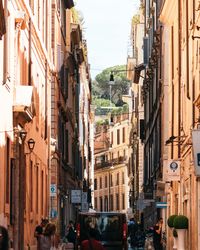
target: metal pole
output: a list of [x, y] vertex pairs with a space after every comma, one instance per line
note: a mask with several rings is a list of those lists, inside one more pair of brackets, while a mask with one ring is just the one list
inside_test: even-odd
[[109, 87], [110, 85], [110, 108], [111, 106], [111, 91], [112, 85], [110, 83]]

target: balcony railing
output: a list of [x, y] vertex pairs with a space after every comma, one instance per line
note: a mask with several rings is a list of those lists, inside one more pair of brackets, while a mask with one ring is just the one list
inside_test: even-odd
[[113, 166], [118, 164], [122, 164], [127, 162], [127, 156], [120, 156], [120, 157], [112, 159], [113, 160], [106, 161], [102, 161], [95, 164], [95, 169], [97, 169]]

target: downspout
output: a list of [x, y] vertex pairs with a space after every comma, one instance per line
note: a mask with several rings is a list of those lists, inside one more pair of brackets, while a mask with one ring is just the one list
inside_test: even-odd
[[178, 56], [178, 69], [179, 67], [178, 76], [178, 109], [178, 142], [178, 158], [180, 158], [180, 144], [181, 126], [181, 69], [182, 71], [181, 64], [181, 58], [182, 60], [181, 53], [181, 18], [182, 14], [181, 7], [181, 0], [179, 0], [178, 3], [178, 10], [181, 10], [179, 11], [178, 12], [178, 45], [179, 49]]
[[32, 56], [31, 52], [32, 42], [32, 25], [31, 18], [29, 18], [29, 57], [28, 72], [28, 85], [31, 86], [32, 84], [32, 78], [31, 80], [32, 74]]

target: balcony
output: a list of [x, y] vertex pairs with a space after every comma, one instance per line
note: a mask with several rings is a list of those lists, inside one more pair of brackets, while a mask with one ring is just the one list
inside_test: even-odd
[[103, 160], [102, 161], [95, 164], [95, 168], [96, 170], [99, 169], [107, 167], [114, 166], [120, 164], [126, 164], [127, 162], [127, 156], [120, 156], [119, 158], [115, 158], [111, 160], [107, 161]]

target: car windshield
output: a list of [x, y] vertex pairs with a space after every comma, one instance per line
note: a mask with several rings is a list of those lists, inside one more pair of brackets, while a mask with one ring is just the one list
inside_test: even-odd
[[121, 229], [122, 227], [120, 219], [120, 216], [116, 215], [100, 214], [102, 215], [96, 214], [95, 215], [91, 215], [83, 216], [82, 219], [83, 220], [81, 224], [81, 238], [82, 240], [88, 238], [88, 232], [90, 227], [96, 229], [98, 237], [97, 238], [102, 241], [117, 241], [121, 239], [122, 235], [122, 231]]

